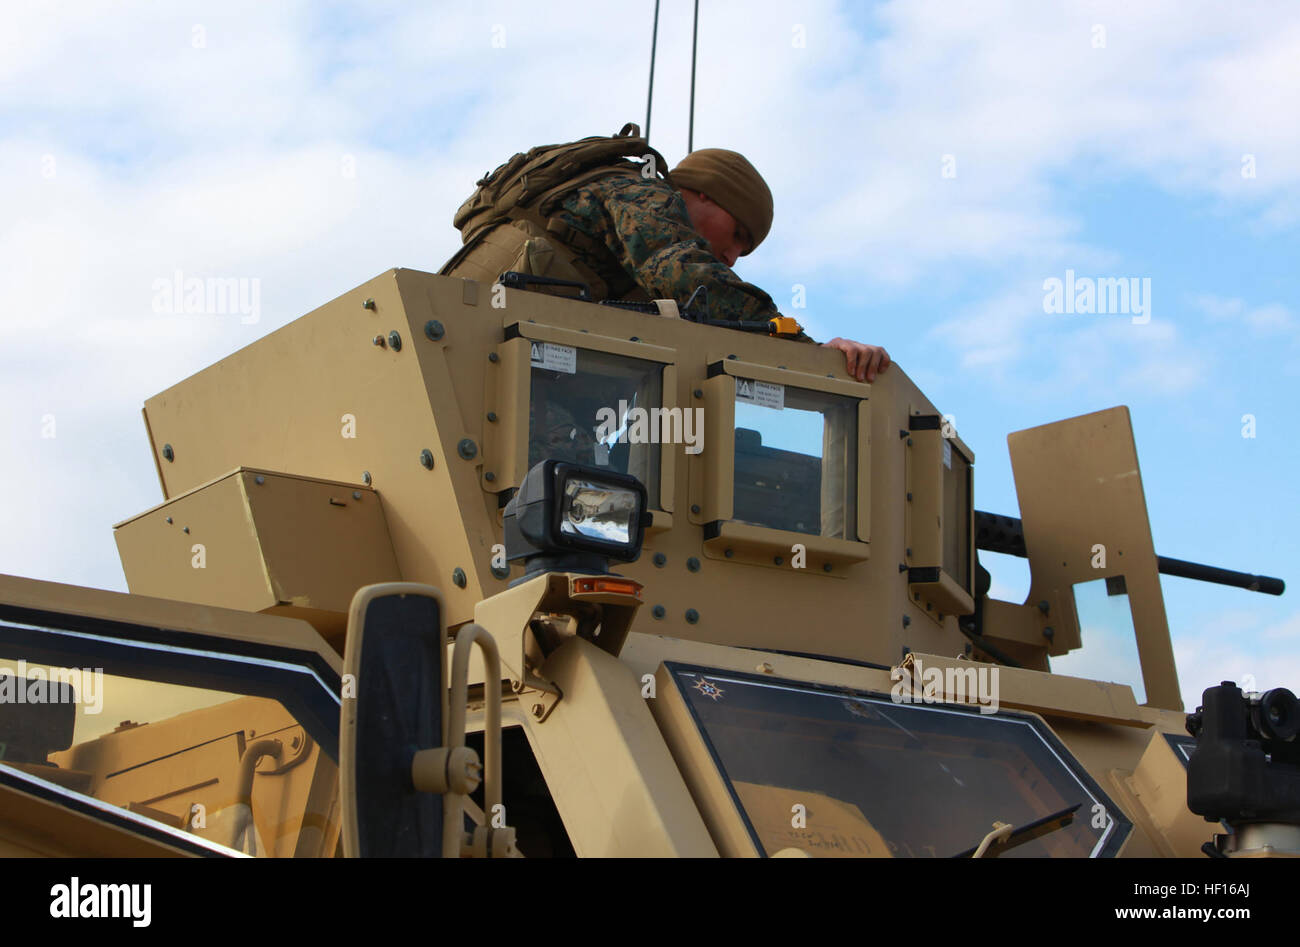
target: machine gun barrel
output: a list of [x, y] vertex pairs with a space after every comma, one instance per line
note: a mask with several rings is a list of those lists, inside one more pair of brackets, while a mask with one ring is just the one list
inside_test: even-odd
[[[1282, 595], [1285, 589], [1285, 582], [1279, 578], [1251, 574], [1163, 556], [1157, 556], [1158, 571], [1163, 574], [1236, 587], [1273, 595]], [[975, 510], [975, 545], [979, 549], [1027, 558], [1022, 522], [1017, 518]]]

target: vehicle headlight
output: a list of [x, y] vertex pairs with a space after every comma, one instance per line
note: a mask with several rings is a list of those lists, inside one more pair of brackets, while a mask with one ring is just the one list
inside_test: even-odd
[[[532, 468], [504, 511], [505, 546], [508, 560], [545, 558], [545, 571], [607, 571], [602, 560], [632, 561], [639, 557], [646, 518], [646, 489], [637, 478], [608, 469], [547, 459]], [[529, 572], [539, 571], [530, 565]]]

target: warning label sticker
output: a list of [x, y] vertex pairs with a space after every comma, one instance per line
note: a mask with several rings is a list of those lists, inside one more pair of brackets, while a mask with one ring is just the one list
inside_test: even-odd
[[534, 367], [571, 374], [576, 374], [576, 347], [533, 341], [531, 345], [530, 363]]
[[736, 378], [736, 401], [779, 410], [784, 410], [784, 385], [774, 384], [743, 378]]

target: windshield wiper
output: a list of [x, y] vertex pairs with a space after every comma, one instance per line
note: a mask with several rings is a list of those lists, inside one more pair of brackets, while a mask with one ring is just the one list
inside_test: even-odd
[[1010, 849], [1051, 833], [1072, 823], [1076, 812], [1083, 803], [1077, 804], [1004, 833], [1005, 823], [996, 823], [994, 831], [989, 833], [978, 845], [951, 857], [956, 858], [974, 858], [979, 851], [982, 857], [994, 857]]

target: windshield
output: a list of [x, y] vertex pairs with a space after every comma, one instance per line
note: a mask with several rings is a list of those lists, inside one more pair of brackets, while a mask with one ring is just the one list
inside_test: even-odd
[[998, 821], [1020, 827], [1079, 804], [1073, 823], [1007, 851], [1003, 857], [1083, 857], [1114, 854], [1132, 826], [1049, 730], [1032, 717], [1004, 712], [985, 714], [951, 705], [895, 703], [883, 695], [821, 688], [804, 683], [673, 664], [666, 664], [759, 849], [767, 855], [792, 847], [818, 856], [865, 857], [949, 857], [974, 848]]

